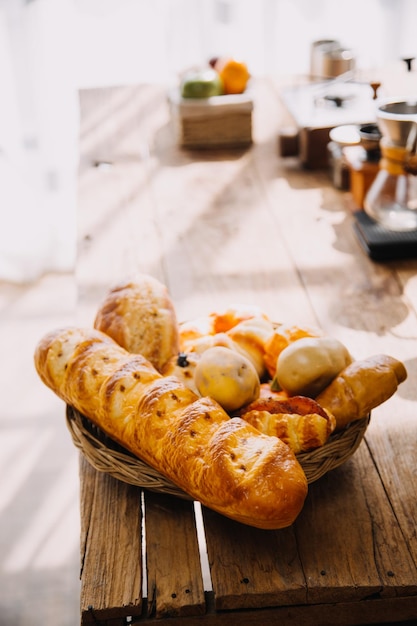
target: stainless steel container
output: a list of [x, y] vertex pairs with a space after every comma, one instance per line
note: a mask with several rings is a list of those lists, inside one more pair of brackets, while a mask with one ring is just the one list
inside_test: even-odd
[[392, 145], [401, 146], [405, 147], [412, 127], [417, 120], [417, 97], [414, 99], [409, 99], [406, 101], [390, 101], [380, 104], [377, 110], [377, 114], [378, 124], [382, 133]]
[[352, 50], [343, 47], [338, 40], [321, 40], [313, 42], [311, 46], [310, 73], [313, 78], [333, 78], [352, 70], [355, 68], [355, 58]]

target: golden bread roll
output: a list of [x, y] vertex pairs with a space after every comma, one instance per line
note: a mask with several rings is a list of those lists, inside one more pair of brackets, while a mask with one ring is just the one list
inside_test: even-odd
[[403, 363], [392, 357], [385, 355], [376, 355], [362, 360], [354, 361], [349, 365], [315, 398], [318, 403], [333, 414], [336, 420], [336, 431], [341, 429], [351, 422], [366, 417], [372, 409], [383, 403], [395, 393], [399, 384], [407, 378], [407, 372]]
[[264, 377], [266, 370], [264, 358], [265, 354], [265, 346], [274, 331], [273, 323], [269, 320], [263, 317], [258, 316], [241, 322], [225, 333], [234, 342], [235, 348], [250, 360], [254, 365], [260, 379]]
[[224, 312], [214, 312], [205, 317], [198, 318], [197, 319], [179, 324], [180, 350], [186, 353], [195, 352], [201, 353], [210, 347], [219, 346], [227, 347], [238, 352], [250, 360], [254, 366], [260, 379], [267, 373], [264, 359], [266, 343], [274, 332], [274, 325], [258, 306], [238, 305], [227, 308]]
[[216, 333], [227, 332], [241, 322], [254, 318], [263, 318], [267, 320], [269, 318], [262, 311], [260, 307], [256, 305], [240, 304], [235, 304], [228, 307], [224, 310], [210, 313], [209, 317], [211, 321], [212, 333]]
[[293, 342], [282, 350], [278, 357], [276, 373], [273, 384], [284, 390], [290, 395], [301, 395], [315, 398], [348, 364], [352, 362], [352, 358], [345, 345], [335, 338], [331, 337], [304, 337]]
[[187, 352], [190, 348], [190, 343], [200, 338], [225, 333], [241, 322], [255, 317], [267, 319], [267, 317], [258, 306], [242, 304], [240, 305], [232, 305], [223, 310], [212, 312], [208, 315], [179, 323], [180, 350]]
[[248, 405], [240, 413], [241, 417], [264, 434], [278, 437], [292, 449], [295, 453], [306, 452], [324, 445], [335, 428], [336, 422], [334, 417], [314, 400], [303, 396], [295, 396], [284, 399], [272, 395], [268, 397], [261, 397]]
[[186, 353], [194, 353], [200, 355], [208, 349], [214, 347], [219, 346], [228, 348], [235, 351], [237, 347], [229, 336], [225, 333], [217, 333], [215, 334], [209, 334], [193, 338], [182, 342], [182, 351]]
[[39, 376], [61, 399], [85, 415], [113, 439], [168, 478], [192, 497], [208, 507], [234, 520], [263, 529], [279, 529], [291, 525], [302, 509], [307, 492], [307, 481], [303, 470], [292, 451], [278, 438], [264, 435], [240, 418], [231, 419], [215, 401], [209, 398], [200, 398], [174, 377], [163, 377], [143, 356], [130, 354], [100, 331], [92, 329], [65, 328], [44, 336], [36, 347], [34, 359]]
[[194, 380], [200, 395], [210, 397], [217, 401], [229, 415], [234, 416], [241, 407], [258, 398], [260, 390], [260, 382], [256, 371], [250, 360], [238, 352], [223, 346], [215, 346], [203, 352], [195, 369]]
[[180, 325], [180, 340], [181, 350], [187, 353], [197, 353], [201, 354], [206, 350], [213, 347], [218, 346], [226, 347], [241, 354], [243, 356], [249, 359], [256, 369], [259, 379], [265, 375], [266, 371], [264, 360], [265, 348], [265, 343], [273, 331], [273, 323], [263, 317], [259, 317], [242, 321], [226, 332], [220, 332], [212, 334], [199, 334], [196, 326], [187, 324], [185, 333], [182, 329], [182, 325]]
[[324, 335], [321, 330], [317, 328], [306, 326], [302, 326], [287, 324], [279, 324], [274, 329], [273, 333], [265, 343], [265, 352], [264, 359], [267, 370], [271, 378], [275, 377], [278, 357], [283, 350], [285, 348], [298, 339], [308, 337], [320, 337]]
[[196, 367], [200, 359], [201, 355], [196, 352], [184, 353], [186, 352], [180, 352], [177, 356], [173, 357], [168, 363], [164, 371], [164, 376], [176, 376], [184, 385], [193, 390], [196, 395], [201, 395], [198, 390], [194, 379]]
[[187, 352], [188, 350], [187, 344], [206, 336], [214, 334], [212, 323], [212, 320], [208, 317], [200, 317], [184, 322], [180, 322], [178, 330], [179, 334], [180, 352]]
[[97, 312], [94, 323], [94, 327], [108, 335], [129, 352], [140, 354], [150, 361], [159, 372], [163, 372], [165, 367], [172, 357], [179, 353], [179, 343], [178, 326], [175, 310], [166, 287], [156, 279], [148, 275], [139, 275], [135, 280], [119, 284], [112, 288]]

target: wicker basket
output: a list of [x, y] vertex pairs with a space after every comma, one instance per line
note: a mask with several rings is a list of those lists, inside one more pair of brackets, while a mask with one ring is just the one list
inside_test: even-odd
[[181, 99], [177, 92], [172, 92], [169, 97], [171, 116], [177, 141], [180, 147], [198, 149], [223, 148], [227, 147], [234, 148], [241, 148], [249, 146], [252, 142], [252, 119], [253, 101], [249, 94], [217, 96], [206, 99]]
[[[99, 471], [107, 473], [124, 482], [150, 490], [169, 494], [186, 499], [191, 498], [174, 484], [112, 440], [90, 421], [71, 406], [66, 407], [67, 424], [74, 443], [94, 468]], [[316, 481], [329, 471], [341, 465], [353, 455], [363, 438], [369, 423], [370, 415], [360, 420], [353, 422], [343, 430], [332, 435], [325, 445], [310, 452], [301, 454], [297, 456], [304, 470], [309, 483]]]

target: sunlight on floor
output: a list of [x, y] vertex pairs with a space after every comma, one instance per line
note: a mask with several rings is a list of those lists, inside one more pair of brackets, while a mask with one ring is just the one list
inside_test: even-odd
[[6, 478], [5, 483], [0, 493], [0, 512], [8, 506], [32, 472], [42, 454], [44, 454], [52, 438], [52, 431], [39, 433], [34, 429], [20, 428], [12, 431], [4, 430], [2, 433], [2, 446], [0, 449], [0, 470], [3, 477]]
[[65, 405], [48, 390], [39, 379], [33, 365], [33, 348], [43, 334], [52, 328], [71, 323], [75, 305], [74, 278], [69, 274], [45, 276], [32, 285], [18, 286], [0, 282], [0, 343], [2, 347], [2, 375], [0, 379], [0, 394], [2, 398], [2, 410], [0, 414], [0, 555], [0, 625], [32, 623], [47, 626], [73, 626], [79, 622], [79, 540], [80, 530], [78, 488], [78, 453], [73, 445], [65, 424]]
[[23, 571], [29, 567], [36, 570], [57, 568], [63, 565], [78, 546], [79, 542], [78, 533], [73, 531], [79, 526], [78, 505], [78, 489], [73, 477], [77, 475], [78, 460], [75, 454], [72, 459], [62, 469], [42, 501], [39, 502], [39, 506], [35, 511], [29, 525], [23, 534], [17, 540], [5, 557], [4, 566], [5, 571], [14, 572]]

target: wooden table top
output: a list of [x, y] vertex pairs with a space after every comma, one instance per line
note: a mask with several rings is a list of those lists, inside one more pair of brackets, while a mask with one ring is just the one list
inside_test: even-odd
[[[358, 359], [383, 352], [404, 361], [409, 376], [393, 397], [374, 411], [364, 440], [349, 461], [310, 485], [304, 509], [292, 527], [278, 531], [263, 531], [241, 525], [185, 500], [132, 487], [92, 468], [81, 457], [81, 624], [215, 624], [341, 625], [398, 622], [417, 618], [417, 259], [375, 264], [363, 253], [353, 229], [352, 194], [334, 189], [327, 171], [304, 171], [297, 160], [279, 158], [276, 138], [286, 119], [275, 84], [259, 81], [254, 85], [253, 144], [249, 149], [190, 152], [177, 147], [165, 91], [159, 86], [137, 86], [81, 91], [81, 124], [79, 186], [78, 324], [92, 325], [96, 309], [111, 285], [137, 271], [150, 273], [167, 285], [180, 319], [188, 319], [234, 303], [258, 304], [273, 320], [316, 325], [343, 342]], [[145, 538], [140, 538], [145, 518]]]

